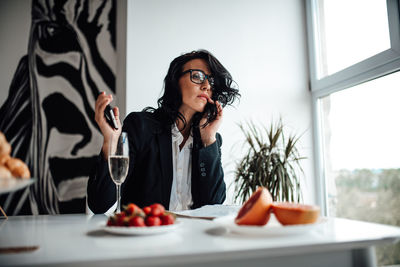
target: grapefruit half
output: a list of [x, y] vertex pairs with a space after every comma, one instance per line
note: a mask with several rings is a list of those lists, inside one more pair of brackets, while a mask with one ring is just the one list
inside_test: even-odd
[[237, 216], [235, 219], [235, 223], [239, 225], [265, 225], [268, 221], [270, 217], [272, 201], [272, 197], [268, 190], [264, 187], [258, 187], [257, 189], [251, 196], [243, 205], [239, 211]]
[[318, 220], [319, 216], [320, 210], [319, 206], [311, 205], [306, 205], [297, 203], [283, 202], [278, 203], [272, 203], [272, 209], [278, 221], [283, 225], [305, 224], [309, 224], [314, 223]]

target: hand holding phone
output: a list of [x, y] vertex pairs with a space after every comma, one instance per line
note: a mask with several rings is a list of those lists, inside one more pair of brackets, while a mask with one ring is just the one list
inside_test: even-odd
[[115, 117], [113, 110], [110, 105], [107, 105], [104, 111], [104, 115], [107, 122], [112, 128], [118, 130], [118, 125], [116, 120]]
[[[107, 105], [104, 111], [104, 116], [107, 122], [111, 127], [112, 128], [118, 130], [118, 126], [113, 110], [110, 105]], [[103, 93], [101, 92], [100, 91], [99, 96]]]
[[212, 103], [208, 102], [205, 107], [204, 112], [206, 115], [207, 113], [207, 118], [210, 119], [212, 115], [212, 114], [216, 114], [217, 112], [217, 108], [215, 103]]

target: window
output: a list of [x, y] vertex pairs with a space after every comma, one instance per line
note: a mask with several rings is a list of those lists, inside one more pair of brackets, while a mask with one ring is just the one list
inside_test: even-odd
[[[313, 105], [317, 174], [319, 181], [319, 200], [325, 215], [335, 216], [400, 226], [400, 157], [396, 155], [400, 152], [400, 126], [399, 122], [400, 110], [397, 103], [400, 98], [400, 72], [399, 5], [397, 0], [379, 1], [370, 1], [306, 0], [310, 63], [310, 76]], [[400, 244], [393, 246], [377, 247], [378, 265], [400, 264]]]
[[387, 15], [387, 6], [385, 1], [345, 0], [337, 0], [335, 1], [319, 1], [319, 14], [317, 22], [320, 28], [320, 47], [318, 77], [325, 77], [353, 65], [390, 48], [390, 40]]

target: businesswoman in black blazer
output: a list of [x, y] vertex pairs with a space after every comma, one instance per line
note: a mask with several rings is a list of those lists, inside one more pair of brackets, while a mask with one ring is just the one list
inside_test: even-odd
[[[221, 152], [222, 138], [217, 131], [222, 121], [223, 115], [223, 107], [232, 104], [240, 95], [230, 74], [212, 54], [204, 50], [198, 50], [179, 56], [172, 61], [164, 81], [164, 94], [158, 101], [158, 109], [147, 108], [140, 112], [132, 112], [125, 118], [122, 130], [128, 133], [130, 150], [130, 159], [128, 175], [121, 189], [121, 204], [132, 202], [142, 207], [155, 203], [160, 203], [170, 210], [181, 210], [200, 207], [209, 204], [220, 204], [225, 200], [226, 190], [223, 171], [221, 164]], [[95, 107], [95, 119], [104, 137], [104, 143], [95, 169], [89, 178], [87, 192], [89, 208], [95, 213], [105, 213], [116, 201], [115, 185], [109, 175], [107, 160], [108, 156], [108, 147], [111, 136], [119, 136], [121, 132], [118, 108], [114, 108], [118, 126], [118, 130], [111, 128], [104, 118], [104, 109], [112, 100], [112, 96], [102, 93], [97, 99]]]

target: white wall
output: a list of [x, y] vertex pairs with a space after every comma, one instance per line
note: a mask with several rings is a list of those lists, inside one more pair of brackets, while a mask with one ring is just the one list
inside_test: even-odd
[[[296, 132], [305, 132], [300, 142], [301, 152], [309, 158], [302, 163], [306, 175], [305, 202], [315, 202], [312, 146], [311, 97], [308, 87], [308, 70], [306, 48], [305, 13], [302, 0], [275, 1], [271, 0], [205, 0], [201, 1], [187, 0], [128, 0], [127, 49], [127, 90], [126, 109], [127, 113], [139, 110], [147, 106], [156, 106], [156, 101], [161, 93], [163, 80], [171, 60], [182, 53], [201, 48], [206, 49], [213, 53], [231, 73], [234, 79], [239, 85], [242, 96], [240, 104], [234, 108], [226, 107], [224, 122], [220, 129], [224, 142], [222, 149], [226, 183], [231, 185], [235, 164], [241, 153], [241, 146], [243, 139], [237, 124], [251, 118], [266, 124], [282, 116], [284, 123]], [[233, 186], [231, 186], [226, 204], [231, 203]]]
[[0, 37], [1, 35], [0, 47], [0, 107], [7, 98], [10, 84], [21, 57], [27, 54], [28, 43], [31, 20], [31, 1], [27, 0], [0, 0]]

